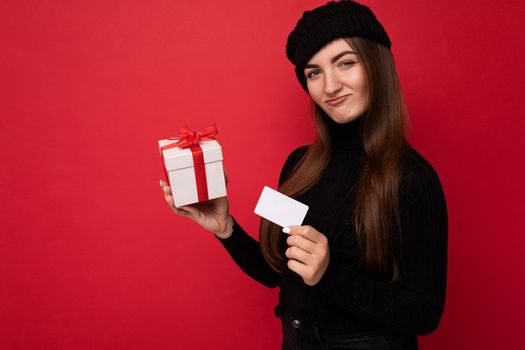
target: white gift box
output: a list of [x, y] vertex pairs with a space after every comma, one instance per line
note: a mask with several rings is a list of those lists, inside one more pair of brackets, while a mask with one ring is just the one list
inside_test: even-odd
[[[175, 147], [161, 151], [163, 160], [176, 208], [182, 206], [199, 202], [196, 177], [193, 156], [190, 148], [183, 148]], [[208, 198], [200, 200], [203, 201], [226, 196], [226, 186], [222, 160], [223, 158], [221, 145], [215, 140], [208, 140], [197, 143], [201, 148], [203, 152]], [[167, 139], [163, 139], [158, 141], [159, 148], [176, 142], [178, 140]]]

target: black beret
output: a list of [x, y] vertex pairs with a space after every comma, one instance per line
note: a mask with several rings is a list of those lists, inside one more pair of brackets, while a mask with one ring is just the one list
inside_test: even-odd
[[287, 57], [295, 66], [296, 74], [304, 90], [307, 91], [306, 78], [304, 74], [304, 68], [312, 56], [324, 46], [335, 39], [347, 37], [361, 37], [369, 39], [391, 49], [391, 42], [386, 32], [369, 7], [350, 0], [343, 0], [339, 1], [331, 1], [324, 5], [309, 11], [305, 11], [293, 31], [289, 34], [286, 46], [286, 53]]

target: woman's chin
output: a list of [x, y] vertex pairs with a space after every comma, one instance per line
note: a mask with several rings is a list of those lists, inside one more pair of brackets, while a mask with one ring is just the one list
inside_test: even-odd
[[339, 124], [344, 124], [352, 121], [356, 119], [356, 117], [354, 116], [331, 116], [331, 119], [335, 122]]

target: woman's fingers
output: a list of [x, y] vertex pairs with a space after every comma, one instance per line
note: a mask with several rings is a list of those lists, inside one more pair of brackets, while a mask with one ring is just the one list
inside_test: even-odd
[[292, 259], [287, 261], [287, 265], [289, 269], [295, 272], [302, 277], [303, 276], [307, 275], [309, 273], [309, 269], [307, 265], [299, 261]]
[[190, 212], [186, 210], [179, 208], [175, 206], [173, 197], [171, 191], [170, 187], [162, 180], [160, 180], [160, 185], [164, 194], [165, 199], [168, 205], [176, 214], [184, 216], [190, 216]]
[[299, 235], [315, 243], [326, 243], [326, 237], [318, 231], [309, 225], [299, 226], [290, 225], [290, 226], [283, 228], [283, 232], [287, 233], [291, 236]]
[[290, 246], [296, 246], [309, 253], [311, 253], [315, 252], [317, 245], [317, 244], [306, 238], [305, 238], [298, 234], [294, 234], [296, 235], [290, 235], [287, 239], [287, 244]]
[[285, 254], [288, 258], [296, 260], [301, 262], [305, 264], [310, 260], [311, 254], [308, 252], [296, 246], [290, 246], [285, 252]]
[[160, 185], [162, 189], [166, 196], [167, 195], [171, 195], [172, 193], [171, 194], [171, 189], [169, 185], [167, 184], [162, 180], [160, 180]]
[[309, 225], [297, 226], [291, 225], [283, 228], [283, 232], [288, 233], [287, 242], [290, 247], [286, 250], [285, 255], [289, 258], [288, 263], [288, 268], [301, 276], [306, 284], [312, 286], [319, 282], [326, 270], [329, 262], [329, 251], [328, 240], [326, 236]]
[[168, 199], [168, 203], [171, 209], [177, 214], [186, 217], [193, 218], [195, 213], [195, 209], [191, 207], [188, 206], [176, 207], [173, 202], [173, 198], [170, 196]]
[[205, 212], [209, 209], [214, 209], [211, 207], [207, 207], [212, 205], [211, 201], [207, 202], [185, 205], [178, 207], [175, 206], [175, 202], [172, 195], [170, 186], [160, 179], [160, 185], [164, 194], [164, 198], [173, 212], [176, 214], [187, 217], [195, 221], [200, 220]]
[[174, 207], [181, 212], [185, 213], [183, 214], [185, 215], [192, 218], [196, 218], [198, 213], [198, 209], [190, 205], [185, 205], [187, 206], [182, 206], [178, 208]]
[[173, 197], [171, 195], [164, 193], [164, 196], [167, 203], [169, 207], [175, 210], [177, 210], [179, 209], [175, 207]]
[[171, 190], [168, 185], [166, 185], [161, 179], [161, 183], [160, 183], [165, 199], [170, 207], [174, 207], [174, 202], [173, 197], [171, 193]]

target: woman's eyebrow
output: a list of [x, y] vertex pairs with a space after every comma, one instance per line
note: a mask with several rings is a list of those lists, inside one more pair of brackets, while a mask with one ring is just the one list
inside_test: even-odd
[[[340, 58], [347, 54], [352, 54], [356, 55], [357, 54], [353, 51], [343, 51], [335, 56], [331, 59], [331, 63], [333, 63], [339, 59]], [[317, 68], [318, 66], [314, 64], [308, 64], [305, 66], [305, 70], [307, 68]]]

